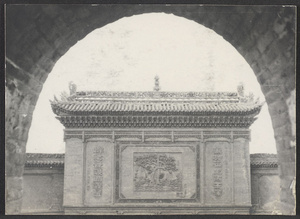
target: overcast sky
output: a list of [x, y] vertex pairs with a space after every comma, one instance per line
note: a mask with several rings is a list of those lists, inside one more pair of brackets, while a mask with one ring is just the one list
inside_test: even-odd
[[[264, 102], [264, 97], [253, 71], [241, 55], [226, 41], [214, 32], [195, 22], [179, 17], [162, 13], [151, 13], [121, 19], [92, 32], [70, 49], [56, 64], [46, 80], [35, 109], [26, 150], [30, 153], [64, 153], [63, 127], [57, 119], [51, 109], [49, 99], [53, 99], [54, 93], [58, 98], [63, 90], [69, 92], [68, 87], [69, 81], [73, 81], [77, 86], [77, 90], [136, 91], [153, 91], [155, 74], [159, 76], [161, 91], [236, 91], [237, 86], [240, 82], [244, 82], [246, 94], [251, 91]], [[250, 143], [250, 153], [276, 153], [274, 134], [266, 104], [265, 104], [255, 123], [250, 127], [252, 131], [252, 139]]]

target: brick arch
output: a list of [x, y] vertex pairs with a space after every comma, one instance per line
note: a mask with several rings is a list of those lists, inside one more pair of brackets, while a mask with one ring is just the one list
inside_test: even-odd
[[265, 7], [261, 6], [249, 7], [240, 6], [236, 7], [191, 6], [185, 5], [164, 7], [155, 5], [141, 6], [137, 5], [125, 6], [115, 5], [111, 6], [87, 5], [8, 5], [6, 10], [7, 14], [7, 24], [6, 35], [7, 39], [6, 58], [6, 138], [5, 159], [6, 183], [6, 213], [13, 214], [20, 212], [22, 195], [22, 177], [25, 159], [26, 143], [35, 105], [44, 82], [58, 59], [65, 54], [67, 50], [93, 30], [115, 21], [121, 18], [144, 13], [160, 12], [169, 13], [192, 20], [213, 30], [234, 46], [252, 68], [259, 82], [269, 108], [275, 135], [280, 167], [281, 191], [281, 205], [283, 213], [289, 214], [294, 212], [295, 202], [290, 185], [295, 177], [295, 148], [292, 143], [295, 139], [295, 120], [292, 114], [295, 107], [294, 97], [295, 93], [295, 9], [290, 7]]

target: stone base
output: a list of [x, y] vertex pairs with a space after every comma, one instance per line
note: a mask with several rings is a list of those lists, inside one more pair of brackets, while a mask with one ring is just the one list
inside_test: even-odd
[[165, 206], [160, 204], [160, 206], [152, 206], [140, 205], [136, 204], [135, 206], [130, 206], [118, 205], [107, 207], [98, 207], [94, 208], [90, 207], [79, 207], [75, 208], [71, 207], [65, 207], [65, 215], [205, 215], [209, 214], [212, 215], [221, 214], [219, 215], [225, 214], [248, 215], [250, 214], [250, 206], [230, 206], [226, 207], [222, 206], [196, 206], [186, 205], [180, 204], [180, 206], [170, 205]]

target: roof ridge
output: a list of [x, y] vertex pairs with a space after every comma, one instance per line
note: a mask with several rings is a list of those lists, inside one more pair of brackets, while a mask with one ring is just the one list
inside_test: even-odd
[[79, 91], [76, 91], [76, 94], [84, 92], [93, 93], [103, 93], [101, 92], [110, 93], [215, 93], [224, 93], [239, 94], [235, 91], [115, 91], [97, 90], [83, 90]]
[[237, 92], [194, 92], [190, 91], [186, 92], [170, 91], [77, 91], [76, 93], [70, 96], [70, 99], [77, 98], [91, 97], [104, 98], [140, 98], [138, 99], [145, 98], [165, 98], [178, 99], [182, 98], [186, 99], [186, 98], [190, 99], [199, 98], [205, 98], [212, 97], [221, 99], [228, 98], [234, 99], [238, 99], [239, 97]]

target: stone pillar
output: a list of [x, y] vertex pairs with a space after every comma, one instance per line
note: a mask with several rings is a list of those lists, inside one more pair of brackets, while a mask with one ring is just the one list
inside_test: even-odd
[[114, 167], [114, 143], [110, 141], [95, 141], [91, 140], [87, 140], [85, 156], [84, 181], [84, 193], [85, 191], [84, 200], [84, 205], [89, 206], [101, 206], [107, 204], [111, 204], [113, 200], [113, 189]]
[[239, 138], [234, 140], [233, 145], [233, 168], [234, 178], [233, 176], [234, 181], [233, 185], [234, 189], [234, 201], [235, 205], [249, 205], [250, 208], [251, 202], [251, 189], [250, 184], [251, 186], [250, 177], [250, 160], [249, 147], [249, 143], [248, 139], [243, 138]]
[[76, 138], [71, 138], [66, 140], [65, 163], [64, 178], [64, 196], [63, 205], [66, 207], [70, 206], [73, 207], [78, 207], [83, 205], [83, 163], [84, 161], [83, 156], [83, 152], [84, 144], [82, 139]]
[[[13, 67], [8, 61], [7, 64], [7, 86], [5, 89], [5, 214], [18, 214], [21, 212], [23, 188], [22, 181], [24, 168], [24, 164], [26, 159], [26, 144], [28, 133], [32, 118], [33, 106], [37, 99], [36, 93], [32, 92], [28, 93], [29, 87], [24, 85], [19, 80], [12, 80], [9, 74], [17, 73], [22, 74], [22, 71]], [[22, 87], [25, 90], [21, 90]]]
[[[105, 140], [97, 138], [85, 138], [83, 130], [82, 135], [78, 135], [78, 138], [70, 138], [66, 139], [65, 165], [64, 184], [64, 199], [63, 206], [64, 204], [66, 214], [75, 214], [85, 212], [86, 207], [98, 207], [110, 205], [113, 203], [114, 173], [115, 166], [114, 165], [114, 144], [112, 140]], [[84, 138], [84, 141], [80, 138]], [[81, 131], [76, 132], [80, 133]]]
[[[204, 174], [204, 186], [200, 185], [204, 194], [204, 205], [214, 206], [224, 210], [224, 212], [230, 209], [230, 213], [237, 214], [248, 214], [251, 206], [251, 193], [250, 170], [250, 165], [249, 142], [248, 138], [249, 134], [248, 129], [242, 129], [227, 131], [231, 135], [226, 137], [213, 137], [207, 138], [204, 142], [203, 156]], [[217, 133], [217, 130], [213, 130]]]
[[232, 183], [231, 158], [231, 151], [230, 144], [228, 140], [221, 139], [210, 139], [205, 142], [204, 153], [205, 177], [204, 192], [204, 196], [205, 204], [217, 206], [228, 205], [232, 205]]

